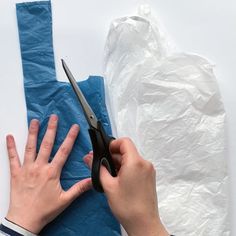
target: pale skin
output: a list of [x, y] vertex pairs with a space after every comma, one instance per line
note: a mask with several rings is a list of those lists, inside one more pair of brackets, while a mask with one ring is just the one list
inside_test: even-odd
[[[49, 120], [48, 127], [38, 153], [36, 153], [37, 136], [39, 129], [39, 122], [35, 119], [31, 121], [28, 135], [23, 164], [21, 164], [18, 156], [14, 139], [12, 135], [7, 135], [7, 147], [10, 165], [11, 181], [10, 203], [8, 212], [6, 218], [11, 221], [36, 234], [40, 232], [43, 227], [51, 221], [82, 194], [92, 188], [91, 178], [84, 179], [72, 186], [69, 190], [65, 191], [61, 188], [60, 179], [61, 171], [74, 144], [76, 138], [79, 132], [79, 125], [73, 125], [70, 129], [63, 143], [50, 163], [48, 162], [54, 142], [56, 134], [58, 119], [57, 115], [52, 115]], [[127, 138], [121, 138], [111, 142], [110, 146], [110, 150], [118, 171], [117, 177], [112, 177], [104, 166], [101, 168], [100, 175], [101, 182], [110, 207], [113, 213], [125, 229], [129, 236], [165, 236], [169, 235], [162, 223], [159, 216], [156, 189], [156, 173], [152, 164], [141, 157], [132, 141]], [[84, 161], [91, 169], [93, 154], [91, 152], [84, 157]]]

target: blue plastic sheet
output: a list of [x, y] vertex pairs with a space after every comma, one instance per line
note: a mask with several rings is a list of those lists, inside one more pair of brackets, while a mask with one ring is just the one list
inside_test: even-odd
[[[40, 120], [41, 127], [38, 142], [39, 147], [46, 129], [49, 116], [53, 113], [59, 115], [59, 125], [54, 148], [52, 152], [52, 158], [62, 142], [72, 124], [77, 123], [80, 125], [80, 133], [70, 156], [63, 169], [61, 179], [61, 183], [64, 189], [67, 189], [80, 180], [90, 176], [90, 172], [83, 162], [82, 157], [91, 150], [91, 145], [87, 129], [89, 129], [82, 110], [72, 89], [69, 83], [61, 82], [57, 81], [56, 77], [52, 39], [52, 24], [51, 5], [49, 1], [40, 1], [42, 2], [23, 3], [17, 4], [17, 14], [24, 79], [24, 85], [28, 116], [28, 123], [32, 118], [36, 118]], [[79, 235], [100, 235], [105, 236], [120, 235], [120, 227], [110, 210], [104, 195], [91, 190], [80, 197], [72, 203], [70, 207], [57, 217], [54, 221], [44, 228], [40, 235], [66, 236]], [[87, 80], [80, 82], [79, 85], [86, 98], [97, 116], [102, 122], [107, 132], [111, 134], [109, 119], [105, 103], [103, 78], [98, 76], [90, 76]]]

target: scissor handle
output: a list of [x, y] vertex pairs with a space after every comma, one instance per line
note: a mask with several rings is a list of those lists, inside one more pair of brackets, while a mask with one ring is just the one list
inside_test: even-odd
[[104, 192], [100, 179], [100, 169], [101, 165], [104, 165], [113, 177], [117, 176], [115, 166], [110, 153], [109, 148], [110, 143], [114, 138], [107, 135], [100, 121], [98, 121], [98, 126], [97, 124], [98, 129], [92, 128], [89, 129], [89, 133], [91, 140], [93, 148], [93, 153], [92, 174], [92, 181], [94, 189], [99, 192]]

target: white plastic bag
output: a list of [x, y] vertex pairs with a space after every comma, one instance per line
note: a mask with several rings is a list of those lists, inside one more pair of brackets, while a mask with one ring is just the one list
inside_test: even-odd
[[226, 172], [225, 147], [225, 113], [212, 67], [207, 60], [197, 55], [182, 53], [172, 53], [154, 21], [146, 17], [132, 16], [118, 19], [111, 24], [105, 50], [105, 76], [108, 89], [111, 108], [112, 123], [115, 124], [118, 137], [125, 136], [131, 137], [138, 147], [144, 158], [153, 162], [157, 171], [157, 186], [159, 202], [160, 214], [164, 223], [172, 234], [179, 236], [225, 236], [230, 234], [228, 221], [228, 196], [227, 189], [228, 176]]

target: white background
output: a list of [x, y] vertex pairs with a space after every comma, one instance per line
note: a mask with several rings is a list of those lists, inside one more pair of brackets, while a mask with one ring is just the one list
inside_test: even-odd
[[[232, 0], [153, 0], [148, 1], [130, 0], [88, 0], [84, 1], [72, 0], [52, 0], [54, 45], [57, 72], [59, 80], [65, 80], [60, 64], [60, 58], [65, 58], [76, 76], [82, 80], [90, 74], [98, 75], [102, 73], [103, 49], [110, 22], [115, 18], [136, 13], [139, 5], [143, 3], [149, 3], [153, 13], [157, 15], [159, 20], [177, 46], [186, 52], [192, 52], [206, 57], [216, 66], [215, 71], [227, 114], [228, 144], [228, 154], [227, 158], [231, 182], [230, 190], [231, 198], [230, 206], [232, 235], [236, 235], [236, 228], [233, 224], [236, 218], [236, 93], [236, 1]], [[9, 178], [8, 163], [5, 145], [5, 136], [9, 133], [13, 133], [17, 141], [19, 152], [22, 157], [27, 133], [25, 100], [24, 99], [23, 80], [15, 8], [15, 3], [22, 1], [8, 0], [0, 0], [0, 218], [6, 214], [9, 198]]]

